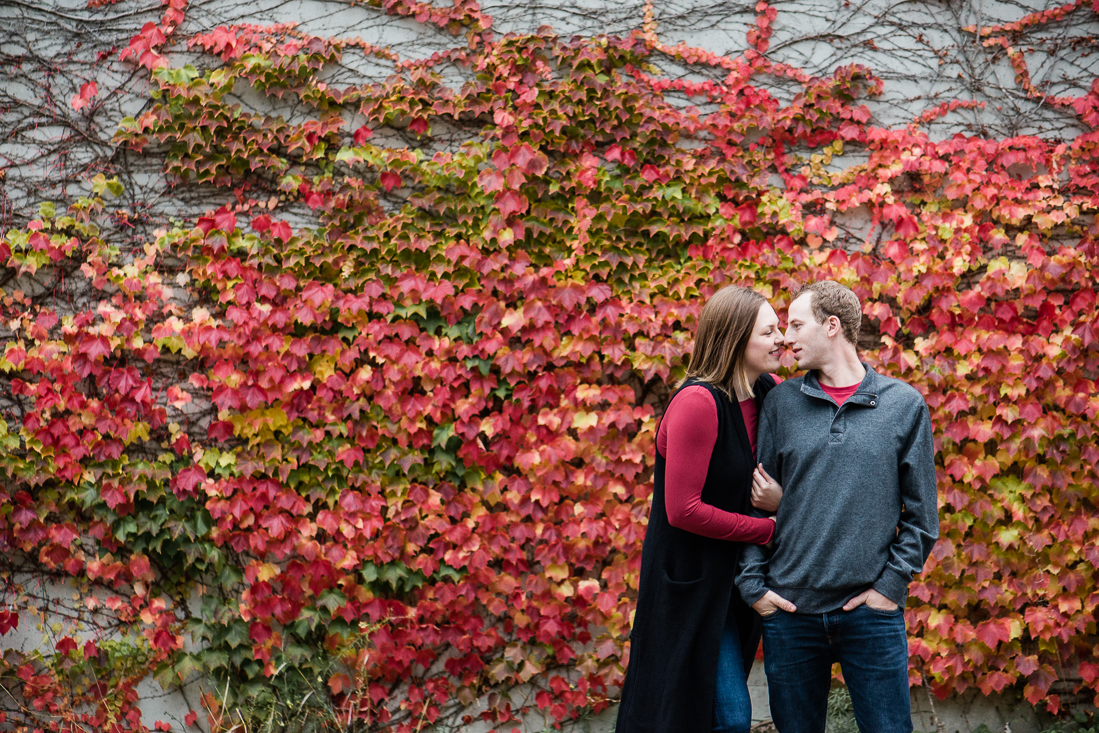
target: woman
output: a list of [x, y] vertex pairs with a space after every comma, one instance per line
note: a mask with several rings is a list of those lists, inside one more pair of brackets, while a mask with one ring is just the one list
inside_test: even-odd
[[760, 637], [758, 616], [740, 599], [733, 582], [741, 542], [768, 543], [774, 533], [774, 519], [746, 516], [751, 501], [768, 512], [777, 509], [782, 489], [771, 480], [759, 480], [753, 495], [753, 473], [758, 411], [767, 392], [774, 387], [783, 340], [776, 314], [762, 295], [734, 285], [717, 291], [703, 307], [686, 378], [678, 387], [659, 426], [651, 512], [643, 547], [638, 602], [631, 634], [631, 649], [615, 733], [701, 733], [750, 730], [751, 707], [746, 680]]

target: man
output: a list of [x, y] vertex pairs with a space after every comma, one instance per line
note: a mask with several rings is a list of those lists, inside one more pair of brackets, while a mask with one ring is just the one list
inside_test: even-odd
[[876, 373], [858, 358], [856, 346], [862, 314], [858, 296], [838, 283], [823, 280], [800, 289], [789, 308], [786, 342], [805, 375], [779, 384], [767, 397], [759, 421], [757, 482], [772, 476], [785, 490], [776, 518], [778, 526], [772, 548], [744, 545], [737, 582], [742, 598], [763, 616], [763, 645], [771, 712], [779, 733], [824, 733], [832, 663], [840, 663], [859, 727], [864, 733], [908, 733], [912, 731], [908, 677], [908, 650], [903, 611], [910, 579], [921, 569], [938, 536], [937, 494], [932, 431], [928, 409], [920, 394], [906, 383]]

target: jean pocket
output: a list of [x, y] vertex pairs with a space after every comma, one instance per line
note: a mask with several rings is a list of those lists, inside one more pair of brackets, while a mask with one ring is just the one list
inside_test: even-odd
[[903, 615], [904, 611], [904, 607], [898, 605], [894, 610], [887, 610], [875, 608], [864, 603], [863, 606], [864, 607], [874, 614], [886, 617], [893, 617]]

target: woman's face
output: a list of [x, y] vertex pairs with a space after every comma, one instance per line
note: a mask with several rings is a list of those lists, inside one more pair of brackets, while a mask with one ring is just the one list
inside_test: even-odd
[[781, 366], [780, 361], [784, 343], [784, 339], [779, 327], [779, 320], [772, 307], [766, 303], [761, 306], [746, 348], [744, 359], [745, 371], [750, 375], [759, 375], [776, 371]]

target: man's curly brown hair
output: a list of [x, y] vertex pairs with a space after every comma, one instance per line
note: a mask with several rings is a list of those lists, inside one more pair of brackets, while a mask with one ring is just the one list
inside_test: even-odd
[[806, 294], [812, 294], [811, 307], [815, 317], [819, 323], [825, 323], [830, 316], [835, 316], [839, 319], [844, 337], [848, 342], [857, 347], [862, 318], [861, 306], [858, 297], [848, 288], [837, 282], [826, 280], [805, 285], [796, 292], [794, 300]]

